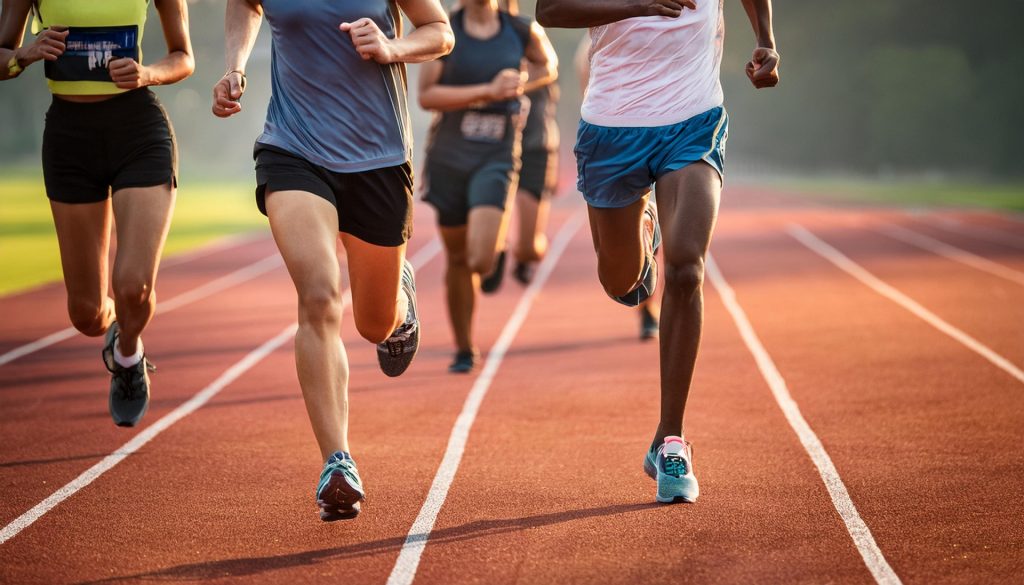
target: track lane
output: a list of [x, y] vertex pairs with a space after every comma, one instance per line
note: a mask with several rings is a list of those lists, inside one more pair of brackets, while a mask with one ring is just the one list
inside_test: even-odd
[[657, 346], [636, 341], [635, 312], [617, 308], [600, 292], [589, 234], [579, 234], [523, 329], [480, 412], [460, 470], [425, 551], [415, 583], [502, 583], [819, 582], [869, 583], [873, 581], [839, 519], [819, 476], [775, 403], [716, 294], [708, 286], [706, 330], [688, 417], [688, 432], [695, 445], [695, 466], [703, 485], [698, 504], [665, 506], [654, 503], [654, 483], [642, 473], [641, 462], [657, 421]]
[[[716, 241], [716, 254], [759, 334], [781, 370], [806, 417], [824, 442], [862, 515], [897, 574], [907, 582], [1005, 582], [1024, 567], [1018, 552], [1024, 544], [1024, 534], [1016, 520], [1024, 514], [1024, 456], [1010, 447], [1024, 441], [1024, 396], [1017, 381], [895, 304], [863, 286], [788, 236], [782, 225], [795, 217], [819, 233], [842, 229], [819, 215], [813, 224], [808, 213], [765, 220], [755, 229], [752, 217], [725, 218]], [[942, 286], [972, 287], [976, 275], [959, 267], [946, 271]], [[858, 245], [877, 246], [880, 237], [855, 229]], [[884, 262], [896, 259], [877, 252], [877, 261]], [[914, 252], [911, 256], [927, 263], [931, 261]], [[986, 303], [983, 295], [974, 304]]]
[[[168, 430], [138, 454], [119, 465], [65, 505], [54, 510], [3, 547], [13, 562], [0, 573], [1, 580], [44, 582], [157, 579], [166, 578], [189, 581], [215, 578], [245, 582], [321, 582], [324, 577], [344, 578], [350, 582], [383, 581], [418, 510], [443, 451], [444, 440], [474, 377], [449, 375], [445, 371], [451, 352], [444, 307], [441, 262], [439, 258], [417, 276], [426, 342], [412, 370], [400, 379], [388, 379], [379, 372], [373, 347], [357, 337], [349, 315], [343, 329], [352, 369], [352, 444], [370, 495], [362, 516], [354, 522], [325, 525], [317, 517], [311, 493], [320, 464], [296, 382], [290, 346], [274, 353], [199, 411]], [[482, 300], [487, 316], [479, 326], [481, 345], [490, 346], [522, 290], [510, 281], [501, 294]], [[144, 490], [146, 495], [130, 513], [110, 508], [124, 492]], [[62, 562], [39, 572], [39, 554], [46, 554], [48, 541], [50, 550], [60, 550]], [[121, 559], [121, 550], [132, 549], [131, 558]], [[294, 312], [294, 294], [285, 297]], [[559, 210], [554, 219], [556, 224], [564, 218]]]

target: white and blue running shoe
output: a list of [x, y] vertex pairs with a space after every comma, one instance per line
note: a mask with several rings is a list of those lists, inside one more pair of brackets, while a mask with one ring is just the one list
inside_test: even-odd
[[651, 447], [645, 456], [644, 469], [646, 474], [657, 481], [657, 501], [662, 503], [683, 502], [694, 503], [699, 495], [699, 485], [693, 472], [692, 455], [692, 445], [681, 437], [675, 436], [667, 436], [661, 445]]
[[349, 454], [338, 450], [328, 458], [320, 477], [316, 492], [317, 504], [320, 509], [320, 519], [327, 522], [355, 518], [360, 512], [360, 502], [365, 499], [365, 495], [355, 462]]

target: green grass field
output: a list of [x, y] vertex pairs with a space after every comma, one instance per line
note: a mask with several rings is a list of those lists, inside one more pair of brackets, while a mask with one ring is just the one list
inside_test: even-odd
[[849, 203], [888, 205], [902, 207], [944, 207], [983, 208], [1007, 211], [1024, 212], [1024, 184], [1016, 183], [994, 184], [949, 182], [901, 181], [891, 182], [835, 179], [805, 180], [776, 180], [769, 183], [772, 187], [784, 189], [812, 199]]
[[[0, 178], [0, 296], [60, 279], [62, 275], [56, 238], [48, 204], [40, 177], [28, 175]], [[266, 222], [254, 205], [251, 185], [245, 182], [223, 183], [190, 181], [186, 179], [179, 190], [175, 212], [164, 254], [171, 255], [192, 249], [225, 235], [265, 228]]]

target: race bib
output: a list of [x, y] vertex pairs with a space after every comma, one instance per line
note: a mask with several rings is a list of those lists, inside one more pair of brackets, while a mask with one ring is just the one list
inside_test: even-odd
[[503, 141], [506, 135], [508, 116], [504, 114], [486, 113], [467, 111], [463, 116], [460, 129], [463, 137], [467, 140], [490, 143], [499, 143]]
[[48, 79], [55, 81], [111, 81], [108, 69], [109, 62], [119, 58], [131, 58], [138, 61], [139, 57], [138, 40], [138, 26], [133, 25], [112, 27], [70, 27], [66, 41], [66, 50], [56, 61], [45, 61], [45, 74]]

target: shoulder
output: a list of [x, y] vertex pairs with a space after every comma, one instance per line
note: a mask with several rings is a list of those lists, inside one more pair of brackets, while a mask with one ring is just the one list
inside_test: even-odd
[[532, 34], [532, 27], [535, 21], [527, 16], [517, 15], [513, 15], [503, 11], [502, 15], [511, 25], [516, 34], [525, 46], [529, 44]]

